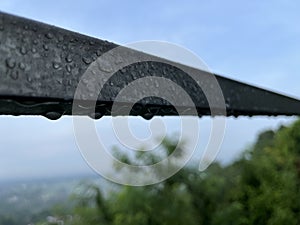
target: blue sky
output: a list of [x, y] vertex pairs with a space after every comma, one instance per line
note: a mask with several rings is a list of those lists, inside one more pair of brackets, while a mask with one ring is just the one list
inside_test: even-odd
[[[299, 64], [300, 60], [300, 1], [294, 1], [195, 1], [107, 1], [95, 0], [73, 1], [0, 0], [0, 10], [41, 21], [99, 38], [123, 44], [145, 40], [155, 40], [166, 41], [186, 47], [202, 58], [212, 71], [239, 80], [300, 98], [299, 78], [300, 70]], [[72, 119], [64, 118], [54, 122], [41, 117], [22, 117], [0, 116], [0, 179], [45, 176], [54, 176], [83, 173], [91, 171], [85, 163], [76, 147], [72, 129]], [[226, 162], [238, 156], [243, 149], [255, 140], [256, 135], [264, 129], [275, 128], [282, 124], [289, 123], [294, 118], [278, 117], [257, 117], [253, 118], [228, 119], [225, 139], [219, 155], [219, 160]], [[97, 122], [98, 131], [109, 135], [111, 131], [109, 119], [105, 118]], [[140, 133], [147, 135], [148, 122], [138, 118], [132, 121], [132, 127], [138, 126]], [[204, 131], [209, 127], [209, 119], [202, 119], [201, 124]], [[173, 119], [165, 119], [171, 125], [175, 123]]]

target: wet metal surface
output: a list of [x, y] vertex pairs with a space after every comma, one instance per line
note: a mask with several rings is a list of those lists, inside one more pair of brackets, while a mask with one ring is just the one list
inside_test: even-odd
[[[62, 115], [71, 115], [74, 96], [78, 83], [89, 66], [100, 56], [119, 45], [106, 41], [100, 40], [52, 26], [30, 20], [6, 14], [0, 12], [0, 115], [43, 115], [50, 119], [57, 119]], [[153, 60], [132, 64], [116, 72], [105, 84], [98, 98], [96, 105], [96, 110], [83, 107], [90, 100], [86, 96], [82, 98], [82, 109], [79, 114], [89, 115], [94, 118], [99, 118], [104, 115], [110, 115], [113, 102], [120, 90], [133, 81], [145, 77], [161, 77], [171, 80], [180, 86], [188, 93], [195, 104], [199, 115], [211, 115], [208, 102], [202, 90], [193, 79], [177, 67], [166, 63], [156, 61], [154, 56]], [[227, 116], [234, 116], [245, 115], [249, 116], [258, 115], [300, 115], [300, 104], [299, 100], [281, 95], [215, 75], [223, 93], [227, 112]], [[147, 119], [151, 118], [155, 115], [178, 115], [175, 109], [168, 101], [155, 97], [147, 97], [135, 104], [131, 111], [131, 115], [140, 115]], [[130, 102], [116, 102], [120, 108], [119, 114], [122, 115], [122, 108], [126, 108]], [[176, 107], [186, 109], [190, 107], [178, 101]], [[202, 77], [212, 76], [206, 71], [197, 71]], [[211, 83], [203, 83], [211, 89], [215, 88]], [[145, 54], [131, 50], [142, 58]], [[193, 71], [195, 69], [184, 66], [189, 70]], [[187, 109], [185, 114], [189, 114]]]

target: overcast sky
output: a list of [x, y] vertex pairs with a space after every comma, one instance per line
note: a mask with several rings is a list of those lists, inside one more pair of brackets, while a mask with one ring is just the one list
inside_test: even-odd
[[[95, 0], [75, 1], [67, 0], [63, 1], [49, 0], [0, 0], [0, 10], [6, 12], [30, 18], [99, 38], [122, 44], [146, 40], [156, 40], [165, 41], [180, 45], [190, 50], [202, 58], [211, 70], [222, 75], [256, 85], [295, 97], [300, 98], [299, 82], [300, 66], [300, 1], [281, 1], [277, 0], [267, 1], [174, 1], [107, 1]], [[64, 117], [57, 121], [50, 121], [42, 117], [22, 117], [0, 116], [0, 179], [54, 176], [91, 173], [91, 169], [87, 166], [76, 146], [71, 117]], [[280, 117], [261, 117], [245, 118], [228, 118], [225, 138], [218, 159], [224, 162], [228, 162], [236, 157], [255, 140], [257, 134], [263, 130], [277, 127], [291, 122], [294, 118]], [[97, 121], [98, 134], [104, 136], [108, 146], [114, 145], [118, 142], [111, 137], [113, 133], [109, 117]], [[137, 135], [145, 136], [149, 135], [148, 126], [150, 122], [137, 118], [131, 121], [131, 126], [137, 131]], [[208, 136], [210, 119], [199, 119], [204, 138]], [[164, 120], [170, 128], [170, 133], [175, 132], [178, 126], [176, 119], [168, 118]]]

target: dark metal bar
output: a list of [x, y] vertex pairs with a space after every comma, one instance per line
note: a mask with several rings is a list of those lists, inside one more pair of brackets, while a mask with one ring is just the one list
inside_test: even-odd
[[[43, 115], [51, 119], [56, 119], [63, 115], [71, 115], [74, 96], [79, 81], [91, 63], [106, 52], [117, 47], [118, 45], [38, 22], [0, 12], [0, 115]], [[96, 110], [87, 108], [77, 114], [87, 114], [93, 117], [98, 117], [111, 114], [111, 107], [118, 92], [129, 83], [136, 79], [147, 76], [154, 76], [167, 78], [175, 82], [180, 86], [190, 95], [196, 106], [199, 116], [211, 114], [206, 96], [193, 80], [183, 71], [177, 68], [175, 63], [169, 64], [155, 61], [157, 57], [153, 57], [153, 61], [142, 62], [128, 66], [121, 71], [116, 72], [109, 82], [112, 86], [106, 85], [98, 99], [96, 106]], [[285, 96], [223, 77], [215, 75], [223, 93], [226, 105], [227, 116], [235, 116], [244, 115], [248, 116], [259, 115], [300, 115], [300, 100]], [[167, 101], [153, 97], [149, 97], [137, 102], [131, 111], [131, 115], [140, 115], [146, 118], [150, 118], [155, 115], [177, 115], [175, 108]], [[211, 75], [207, 72], [198, 70], [184, 66], [189, 71], [200, 73], [204, 77]], [[176, 106], [184, 109], [189, 107], [178, 102]], [[147, 54], [131, 50], [142, 58]], [[119, 102], [120, 106], [132, 103], [130, 102]], [[90, 100], [85, 98], [82, 102]], [[206, 86], [211, 85], [207, 82]], [[187, 109], [186, 114], [189, 114]]]

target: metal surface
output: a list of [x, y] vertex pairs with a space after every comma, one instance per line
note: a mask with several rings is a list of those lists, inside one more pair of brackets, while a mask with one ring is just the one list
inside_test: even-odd
[[[0, 12], [0, 115], [42, 115], [54, 120], [63, 115], [71, 115], [74, 94], [79, 81], [91, 63], [104, 53], [118, 46], [109, 42], [100, 40], [52, 26]], [[84, 114], [99, 118], [104, 115], [110, 115], [111, 107], [118, 92], [125, 86], [136, 79], [147, 76], [163, 77], [172, 80], [183, 88], [191, 97], [197, 108], [199, 116], [204, 115], [211, 115], [207, 100], [203, 92], [191, 78], [183, 71], [166, 63], [156, 62], [154, 56], [152, 61], [138, 63], [128, 66], [115, 74], [105, 87], [98, 99], [96, 106], [96, 111], [89, 109], [82, 110], [79, 114]], [[249, 116], [258, 115], [300, 115], [300, 104], [299, 100], [285, 96], [216, 75], [217, 80], [222, 90], [226, 104], [227, 116], [234, 116], [245, 115]], [[159, 98], [149, 97], [137, 102], [131, 111], [131, 115], [140, 115], [147, 119], [155, 115], [177, 115], [176, 109], [169, 103]], [[203, 77], [211, 75], [207, 72], [197, 70]], [[178, 101], [178, 107], [189, 108]], [[131, 51], [142, 57], [145, 53]], [[121, 102], [120, 107], [131, 102]], [[195, 69], [184, 66], [191, 71]]]

